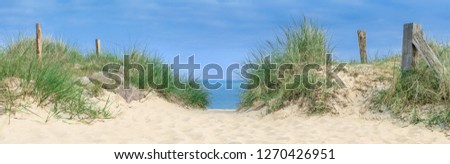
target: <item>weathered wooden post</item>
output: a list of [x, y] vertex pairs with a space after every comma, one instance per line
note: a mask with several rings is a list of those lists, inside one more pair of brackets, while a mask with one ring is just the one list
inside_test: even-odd
[[100, 44], [100, 39], [96, 39], [96, 54], [98, 58], [100, 54], [100, 47], [101, 49]]
[[448, 74], [445, 67], [443, 65], [439, 60], [436, 55], [426, 41], [423, 36], [423, 32], [420, 25], [414, 23], [404, 24], [403, 42], [402, 57], [402, 63], [401, 67], [402, 71], [408, 71], [414, 68], [418, 61], [419, 53], [423, 58], [430, 69], [432, 69], [436, 73], [439, 78], [443, 78], [447, 79]]
[[38, 59], [41, 58], [42, 54], [42, 36], [41, 27], [39, 23], [37, 23], [36, 26], [36, 41], [37, 49], [36, 54], [37, 52], [37, 57]]
[[360, 52], [361, 63], [365, 64], [366, 62], [367, 64], [367, 59], [366, 42], [366, 32], [362, 30], [359, 30], [357, 31], [359, 44]]
[[402, 71], [409, 71], [415, 67], [419, 59], [419, 54], [421, 55], [429, 67], [436, 73], [439, 78], [443, 78], [441, 77], [448, 73], [447, 72], [444, 66], [439, 60], [436, 55], [431, 48], [427, 43], [423, 36], [422, 27], [418, 24], [412, 23], [408, 23], [403, 26], [403, 38], [402, 61]]
[[418, 52], [416, 47], [412, 44], [414, 34], [418, 34], [422, 35], [422, 32], [421, 25], [413, 23], [409, 23], [404, 25], [403, 34], [402, 56], [402, 60], [401, 67], [402, 71], [408, 71], [414, 68], [419, 58], [419, 52]]

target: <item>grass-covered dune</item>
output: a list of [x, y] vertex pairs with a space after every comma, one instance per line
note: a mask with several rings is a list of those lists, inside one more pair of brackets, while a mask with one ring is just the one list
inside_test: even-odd
[[[382, 112], [389, 112], [398, 118], [416, 124], [414, 123], [424, 122], [429, 125], [438, 125], [441, 127], [450, 128], [450, 81], [449, 77], [439, 78], [427, 65], [421, 57], [414, 70], [406, 72], [402, 72], [398, 64], [397, 67], [393, 67], [394, 76], [388, 89], [382, 90], [376, 93], [373, 100], [373, 109]], [[438, 43], [430, 40], [429, 45], [433, 50], [441, 62], [446, 68], [448, 71], [450, 68], [450, 45], [443, 43]], [[395, 59], [395, 63], [400, 63], [400, 57], [390, 59]], [[392, 60], [387, 60], [384, 62], [392, 62]]]
[[[0, 50], [0, 103], [3, 107], [6, 113], [13, 113], [26, 108], [26, 100], [31, 99], [32, 103], [36, 103], [40, 106], [45, 107], [50, 109], [53, 116], [79, 120], [103, 118], [110, 118], [111, 114], [108, 110], [106, 106], [101, 108], [96, 107], [89, 102], [89, 95], [98, 95], [101, 90], [101, 85], [97, 84], [88, 87], [80, 84], [78, 79], [100, 71], [105, 64], [112, 63], [123, 65], [123, 59], [122, 55], [130, 55], [130, 63], [138, 63], [146, 66], [148, 62], [156, 65], [154, 72], [161, 72], [162, 59], [152, 54], [137, 50], [128, 51], [123, 54], [102, 53], [97, 57], [96, 53], [83, 54], [76, 48], [67, 44], [60, 40], [56, 40], [48, 38], [43, 40], [43, 45], [42, 58], [38, 59], [36, 53], [36, 44], [34, 38], [21, 38], [12, 41]], [[197, 90], [190, 88], [183, 90], [176, 89], [173, 85], [173, 76], [170, 71], [169, 86], [167, 89], [159, 90], [154, 90], [168, 100], [179, 103], [183, 105], [199, 108], [205, 108], [208, 103], [208, 95], [206, 91], [202, 89]], [[132, 70], [131, 77], [131, 85], [137, 86], [139, 82], [137, 73]], [[157, 82], [161, 82], [161, 76], [155, 76]], [[153, 90], [146, 86], [145, 90]], [[147, 74], [144, 81], [147, 82]], [[93, 94], [85, 94], [87, 92]]]
[[[263, 103], [267, 108], [267, 114], [286, 106], [290, 102], [300, 103], [307, 107], [309, 113], [322, 113], [330, 111], [332, 107], [325, 102], [329, 95], [326, 87], [322, 87], [315, 90], [306, 88], [304, 84], [292, 89], [286, 89], [286, 85], [293, 82], [296, 74], [302, 77], [309, 76], [311, 81], [323, 81], [324, 77], [316, 73], [304, 74], [303, 69], [307, 64], [318, 64], [324, 67], [326, 60], [326, 54], [331, 52], [325, 30], [313, 22], [305, 18], [303, 22], [295, 23], [289, 26], [282, 28], [282, 35], [276, 37], [275, 41], [267, 41], [266, 44], [252, 52], [246, 63], [255, 63], [263, 66], [258, 69], [252, 70], [251, 73], [256, 74], [261, 82], [256, 89], [247, 90], [242, 94], [241, 111], [256, 104]], [[293, 64], [293, 68], [284, 72], [270, 71], [270, 85], [264, 76], [269, 76], [264, 72], [264, 58], [271, 55], [271, 63], [276, 63], [278, 68], [284, 64]], [[285, 75], [283, 79], [278, 79], [281, 72]], [[249, 83], [259, 79], [248, 79]]]
[[[438, 125], [442, 127], [450, 128], [450, 78], [439, 79], [421, 58], [415, 69], [409, 72], [401, 72], [400, 66], [401, 58], [397, 55], [391, 55], [383, 59], [376, 59], [367, 64], [362, 65], [354, 62], [349, 63], [341, 74], [346, 82], [353, 83], [357, 82], [358, 78], [364, 81], [363, 88], [352, 87], [345, 89], [334, 86], [330, 88], [323, 86], [316, 89], [309, 89], [302, 84], [293, 89], [286, 89], [285, 85], [293, 82], [296, 74], [302, 79], [308, 75], [310, 81], [315, 82], [320, 81], [325, 84], [326, 73], [323, 69], [326, 63], [326, 53], [332, 53], [326, 32], [322, 27], [305, 18], [302, 22], [296, 23], [282, 28], [282, 34], [276, 37], [274, 41], [268, 41], [261, 47], [252, 52], [246, 63], [258, 63], [261, 67], [250, 71], [260, 77], [247, 79], [248, 84], [260, 79], [259, 85], [255, 89], [245, 90], [241, 96], [241, 111], [263, 109], [263, 113], [271, 113], [291, 105], [296, 105], [305, 110], [309, 114], [320, 114], [332, 112], [337, 105], [344, 104], [340, 107], [349, 109], [348, 105], [360, 112], [370, 108], [374, 111], [388, 113], [397, 118], [415, 123], [423, 122], [429, 125]], [[429, 45], [446, 68], [450, 71], [450, 45], [430, 41]], [[266, 77], [264, 61], [266, 56], [271, 56], [271, 63], [277, 64], [277, 68], [284, 64], [294, 64], [293, 68], [283, 72], [275, 71], [270, 71], [270, 82]], [[348, 99], [347, 94], [354, 91], [361, 96], [368, 96], [362, 98], [354, 97], [362, 103], [351, 101], [340, 104], [339, 99]], [[311, 63], [319, 64], [322, 70], [305, 73], [302, 68]], [[375, 72], [370, 75], [361, 68], [372, 69], [368, 72]], [[383, 72], [390, 72], [388, 76], [382, 72], [377, 75], [376, 71]], [[359, 78], [360, 74], [366, 77]], [[280, 74], [285, 75], [280, 78]], [[384, 86], [376, 86], [380, 84]]]

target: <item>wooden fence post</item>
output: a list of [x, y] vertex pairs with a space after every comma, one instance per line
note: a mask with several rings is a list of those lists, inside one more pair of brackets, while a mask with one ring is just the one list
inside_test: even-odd
[[414, 34], [419, 33], [417, 34], [422, 34], [422, 32], [421, 25], [413, 23], [409, 23], [404, 25], [403, 37], [402, 54], [402, 60], [401, 67], [402, 71], [408, 71], [414, 68], [417, 62], [419, 57], [417, 49], [413, 44], [412, 42]]
[[96, 54], [98, 58], [100, 54], [100, 47], [101, 49], [100, 45], [101, 47], [100, 43], [100, 39], [96, 39]]
[[419, 54], [422, 56], [429, 68], [433, 70], [437, 75], [440, 79], [447, 79], [448, 74], [445, 67], [439, 60], [436, 55], [423, 37], [423, 33], [420, 24], [409, 23], [404, 25], [404, 30], [402, 56], [402, 71], [408, 71], [415, 67], [418, 61]]
[[36, 54], [37, 52], [37, 57], [38, 59], [41, 58], [42, 54], [42, 36], [41, 27], [39, 23], [37, 23], [36, 26], [36, 41], [37, 49]]
[[366, 32], [362, 30], [359, 30], [357, 31], [359, 44], [360, 52], [361, 63], [365, 64], [367, 63], [367, 59], [366, 42]]

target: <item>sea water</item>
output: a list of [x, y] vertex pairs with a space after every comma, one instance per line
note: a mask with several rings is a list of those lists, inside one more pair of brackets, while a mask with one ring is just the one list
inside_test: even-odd
[[[210, 102], [207, 108], [213, 110], [213, 109], [228, 110], [235, 110], [239, 107], [240, 99], [240, 95], [243, 91], [244, 90], [240, 89], [240, 84], [245, 81], [239, 80], [232, 81], [218, 80], [210, 80], [209, 82], [213, 84], [213, 83], [218, 82], [222, 84], [222, 86], [218, 89], [207, 89], [210, 94]], [[231, 89], [227, 89], [227, 82], [230, 86], [231, 83]]]

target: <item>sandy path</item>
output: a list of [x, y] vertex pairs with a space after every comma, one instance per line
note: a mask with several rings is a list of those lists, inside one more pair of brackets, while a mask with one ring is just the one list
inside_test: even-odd
[[114, 119], [88, 125], [79, 123], [68, 124], [60, 120], [53, 120], [45, 124], [40, 121], [34, 121], [30, 119], [12, 119], [10, 124], [7, 124], [8, 117], [0, 115], [0, 143], [450, 143], [449, 139], [441, 132], [435, 132], [419, 126], [409, 126], [403, 127], [388, 121], [374, 121], [366, 120], [353, 116], [336, 117], [332, 116], [313, 117], [291, 116], [284, 118], [281, 114], [260, 117], [258, 112], [248, 113], [222, 112], [187, 110], [158, 98], [154, 97], [142, 103], [136, 102], [129, 104], [114, 104], [113, 108], [119, 108], [123, 111]]

